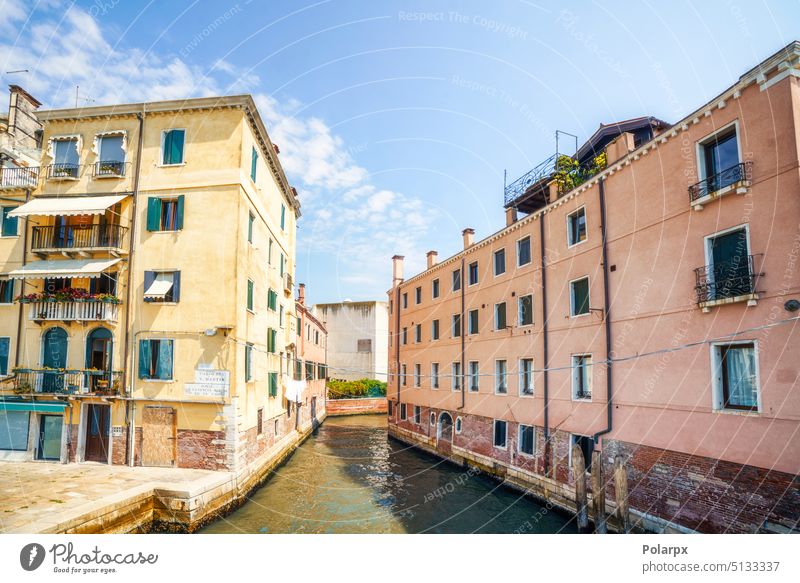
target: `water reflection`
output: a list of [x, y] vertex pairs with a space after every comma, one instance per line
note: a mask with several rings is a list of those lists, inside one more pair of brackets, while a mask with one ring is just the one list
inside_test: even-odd
[[532, 533], [577, 532], [573, 524], [564, 516], [501, 486], [495, 481], [468, 469], [458, 467], [388, 439], [386, 431], [386, 419], [382, 416], [329, 418], [312, 438], [306, 441], [294, 454], [247, 503], [230, 515], [213, 523], [201, 531], [207, 533], [503, 533], [523, 532]]

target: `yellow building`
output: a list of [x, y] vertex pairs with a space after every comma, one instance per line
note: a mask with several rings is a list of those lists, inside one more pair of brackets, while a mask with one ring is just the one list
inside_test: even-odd
[[295, 369], [296, 321], [292, 291], [295, 266], [295, 231], [301, 207], [283, 172], [277, 154], [250, 95], [45, 111], [37, 112], [43, 126], [40, 179], [30, 201], [9, 212], [19, 221], [25, 264], [3, 269], [3, 276], [15, 281], [23, 311], [19, 353], [13, 355], [3, 401], [8, 435], [16, 430], [16, 447], [0, 448], [0, 459], [44, 459], [234, 470], [297, 439], [304, 428], [292, 417], [298, 413], [283, 397], [286, 374]]

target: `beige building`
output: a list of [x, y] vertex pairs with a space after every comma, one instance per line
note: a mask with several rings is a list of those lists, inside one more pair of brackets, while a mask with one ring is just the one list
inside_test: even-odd
[[1, 432], [14, 436], [0, 445], [0, 458], [51, 460], [238, 470], [296, 442], [306, 427], [294, 422], [297, 409], [284, 399], [284, 389], [296, 359], [297, 318], [292, 295], [299, 202], [282, 169], [277, 153], [250, 95], [45, 111], [36, 114], [44, 126], [39, 177], [30, 199], [8, 213], [19, 222], [18, 249], [24, 250], [23, 264], [3, 264], [3, 278], [16, 282], [17, 304], [6, 311], [23, 310], [17, 352], [11, 351]]

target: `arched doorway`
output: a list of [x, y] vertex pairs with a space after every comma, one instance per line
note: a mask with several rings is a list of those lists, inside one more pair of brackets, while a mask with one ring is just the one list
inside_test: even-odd
[[66, 368], [67, 360], [68, 336], [66, 331], [61, 328], [55, 327], [47, 330], [42, 337], [42, 366], [47, 369], [55, 369], [57, 371], [43, 374], [42, 383], [42, 392], [58, 392], [64, 390], [64, 375], [57, 370]]
[[[112, 340], [113, 336], [110, 330], [101, 327], [93, 330], [87, 337], [86, 350], [86, 360], [85, 365], [87, 369], [93, 369], [108, 372], [112, 371]], [[90, 375], [90, 389], [95, 389], [98, 381], [102, 380], [107, 383], [110, 382], [109, 375]]]
[[439, 417], [437, 432], [437, 439], [441, 442], [452, 442], [453, 434], [453, 421], [451, 415], [446, 412], [442, 412]]

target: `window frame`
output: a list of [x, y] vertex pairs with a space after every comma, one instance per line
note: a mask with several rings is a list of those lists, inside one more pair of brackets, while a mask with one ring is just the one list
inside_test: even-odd
[[743, 162], [741, 143], [741, 134], [739, 126], [739, 120], [736, 119], [697, 140], [695, 145], [698, 174], [697, 179], [701, 182], [708, 179], [713, 175], [708, 175], [708, 169], [706, 163], [706, 148], [709, 144], [718, 140], [718, 136], [722, 135], [728, 132], [733, 128], [737, 147], [737, 153], [738, 165]]
[[468, 368], [469, 370], [468, 375], [469, 379], [468, 392], [472, 392], [474, 393], [479, 392], [480, 382], [480, 365], [479, 361], [468, 361]]
[[[480, 310], [477, 308], [467, 311], [468, 318], [467, 335], [478, 335], [480, 326]], [[474, 317], [474, 323], [473, 320], [473, 315]], [[473, 322], [474, 324], [474, 330], [473, 327]]]
[[[463, 323], [461, 320], [461, 313], [452, 315], [451, 320], [451, 338], [460, 338], [463, 333]], [[458, 321], [458, 334], [456, 334], [456, 321]]]
[[451, 365], [451, 389], [453, 392], [460, 391], [463, 385], [463, 372], [460, 361], [454, 361]]
[[434, 278], [431, 283], [431, 287], [432, 299], [436, 299], [436, 298], [440, 297], [440, 279], [438, 278]]
[[[532, 255], [531, 238], [529, 234], [516, 240], [516, 267], [519, 268], [527, 266], [532, 264]], [[528, 251], [529, 257], [527, 263], [520, 263], [520, 243], [527, 239], [528, 243]]]
[[[528, 458], [536, 458], [536, 426], [532, 425], [528, 425], [520, 423], [518, 427], [517, 453]], [[532, 434], [531, 443], [531, 451], [530, 453], [523, 451], [522, 446], [523, 441], [522, 438], [523, 429], [527, 428], [531, 429]]]
[[[504, 420], [498, 419], [493, 419], [493, 447], [497, 449], [504, 450], [508, 449], [508, 422]], [[497, 445], [497, 432], [499, 424], [503, 424], [503, 445]]]
[[0, 286], [5, 283], [6, 287], [6, 290], [10, 290], [10, 293], [6, 292], [10, 297], [10, 301], [7, 302], [3, 301], [3, 297], [0, 293], [0, 306], [14, 305], [14, 298], [15, 280], [11, 278], [6, 279], [0, 279]]
[[[759, 341], [755, 339], [744, 339], [710, 343], [712, 394], [712, 410], [717, 413], [747, 415], [756, 415], [762, 413], [763, 409], [762, 396], [762, 388], [760, 376], [759, 349]], [[720, 348], [736, 347], [737, 346], [751, 346], [754, 353], [756, 396], [756, 407], [751, 407], [726, 405], [726, 390], [722, 366], [722, 356], [719, 351]], [[720, 376], [716, 373], [720, 369]]]
[[439, 363], [437, 362], [431, 362], [431, 390], [440, 389], [440, 381], [439, 383], [440, 378]]
[[[494, 359], [494, 395], [507, 396], [508, 394], [508, 360], [504, 358]], [[500, 381], [501, 377], [499, 370], [499, 366], [501, 362], [505, 365], [504, 371], [501, 376], [504, 380], [504, 391], [500, 391], [501, 385]]]
[[[480, 277], [479, 272], [479, 263], [477, 260], [468, 264], [467, 269], [468, 280], [467, 287], [471, 287], [479, 284]], [[474, 282], [473, 279], [473, 273], [474, 275]]]
[[[591, 282], [589, 274], [570, 280], [569, 283], [570, 318], [577, 318], [590, 315], [591, 313]], [[582, 313], [576, 314], [575, 311], [575, 298], [573, 285], [578, 282], [583, 280], [587, 280], [587, 311]]]
[[[522, 295], [517, 298], [518, 302], [518, 327], [526, 327], [534, 325], [534, 308], [533, 293]], [[525, 298], [530, 298], [530, 323], [522, 323], [522, 300]]]
[[[586, 210], [586, 206], [584, 204], [566, 215], [567, 229], [567, 248], [573, 248], [588, 241], [588, 220]], [[584, 239], [574, 242], [573, 241], [572, 221], [571, 218], [581, 212], [583, 212], [584, 222]]]
[[435, 341], [440, 339], [440, 319], [433, 319], [431, 323], [431, 341]]
[[[575, 353], [570, 356], [571, 365], [570, 369], [571, 377], [571, 401], [591, 402], [593, 398], [593, 387], [594, 365], [592, 353]], [[578, 396], [577, 389], [577, 382], [580, 368], [588, 366], [587, 376], [588, 396]], [[589, 359], [588, 365], [586, 364], [581, 365], [576, 363], [576, 359], [588, 359]]]
[[[186, 164], [186, 140], [187, 128], [177, 128], [161, 129], [161, 135], [160, 146], [159, 167], [169, 167], [182, 166]], [[181, 163], [170, 163], [168, 164], [164, 163], [164, 149], [166, 134], [173, 131], [183, 131], [183, 143], [181, 153]]]
[[[506, 251], [505, 247], [504, 247], [493, 252], [493, 277], [498, 277], [503, 275], [507, 273], [506, 256]], [[497, 268], [497, 260], [498, 254], [502, 254], [503, 260], [503, 270], [498, 273]]]
[[[534, 397], [535, 395], [534, 359], [532, 357], [518, 358], [518, 396], [524, 398]], [[529, 392], [523, 392], [523, 361], [530, 361], [530, 373], [529, 371], [530, 380], [529, 384], [530, 388]]]
[[418, 344], [422, 343], [422, 324], [416, 324], [415, 327], [415, 343]]
[[246, 304], [247, 311], [251, 313], [255, 313], [255, 282], [251, 278], [247, 278]]
[[422, 302], [422, 286], [417, 286], [415, 289], [415, 304], [419, 306]]
[[[500, 331], [508, 329], [507, 304], [506, 300], [494, 304], [494, 331]], [[499, 328], [498, 323], [498, 307], [502, 305], [503, 307], [503, 312], [504, 326]]]
[[[453, 293], [461, 291], [463, 284], [463, 276], [461, 268], [451, 271], [451, 290]], [[455, 286], [458, 281], [458, 287]]]
[[[137, 377], [139, 381], [148, 382], [164, 382], [168, 383], [172, 382], [176, 382], [175, 375], [175, 368], [177, 348], [177, 344], [174, 338], [162, 337], [153, 337], [151, 338], [140, 338], [139, 341], [146, 341], [151, 343], [155, 341], [163, 342], [164, 341], [170, 342], [172, 346], [172, 354], [170, 372], [170, 377], [166, 379], [146, 377], [141, 377], [140, 356], [141, 345], [137, 344], [137, 356], [136, 360], [137, 372]], [[152, 354], [152, 343], [151, 345], [151, 356]]]
[[[703, 242], [704, 246], [704, 252], [705, 266], [711, 267], [712, 279], [708, 282], [714, 284], [713, 274], [714, 272], [713, 253], [713, 242], [716, 238], [727, 235], [740, 230], [744, 229], [747, 248], [746, 255], [749, 258], [752, 254], [752, 247], [750, 235], [749, 223], [742, 223], [704, 236]], [[715, 300], [710, 300], [712, 303], [718, 301], [723, 301], [729, 298], [722, 298]]]
[[[21, 205], [7, 206], [3, 205], [2, 207], [2, 216], [0, 216], [0, 238], [16, 238], [20, 237], [20, 232], [19, 217], [7, 217], [8, 214], [19, 207]], [[5, 224], [7, 220], [13, 220], [15, 227], [15, 234], [6, 234], [5, 229]]]
[[414, 367], [414, 385], [412, 385], [416, 388], [421, 388], [421, 364], [415, 362]]

